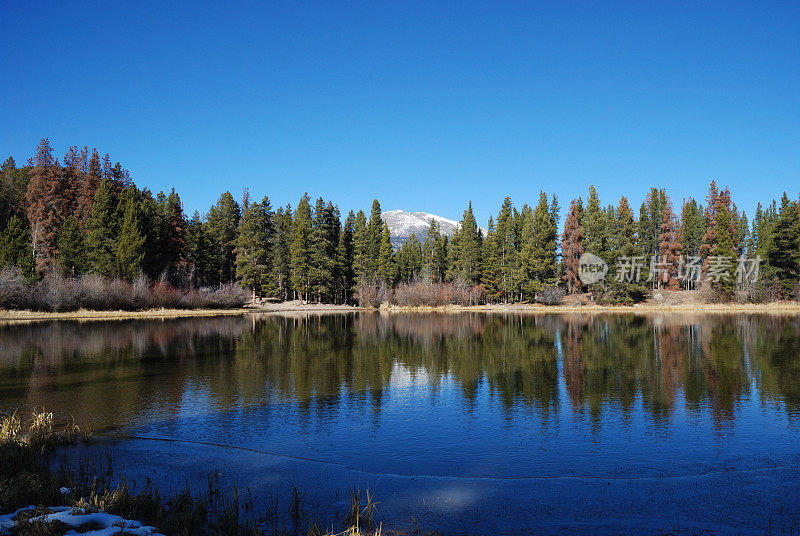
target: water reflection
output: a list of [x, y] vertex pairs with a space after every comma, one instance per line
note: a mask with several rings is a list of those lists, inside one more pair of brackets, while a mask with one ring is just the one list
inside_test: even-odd
[[457, 451], [470, 471], [494, 471], [500, 460], [517, 468], [564, 463], [582, 455], [593, 462], [636, 451], [643, 461], [662, 450], [676, 457], [708, 449], [708, 463], [720, 462], [720, 455], [793, 455], [800, 421], [800, 319], [792, 316], [712, 315], [595, 315], [510, 316], [473, 314], [388, 315], [355, 314], [305, 317], [256, 316], [113, 322], [58, 322], [0, 326], [0, 408], [5, 411], [38, 407], [92, 421], [94, 428], [122, 428], [183, 437], [199, 437], [315, 451], [315, 438], [325, 435], [330, 455], [356, 460], [368, 449], [375, 464], [416, 463], [422, 458], [451, 460]]
[[717, 428], [734, 423], [739, 405], [756, 395], [762, 403], [777, 404], [796, 418], [800, 404], [800, 318], [786, 316], [636, 316], [614, 315], [510, 316], [471, 314], [391, 315], [363, 314], [288, 318], [272, 316], [228, 317], [161, 321], [91, 322], [55, 322], [0, 327], [0, 387], [3, 408], [45, 406], [87, 416], [108, 403], [121, 422], [129, 422], [141, 407], [162, 403], [178, 408], [187, 386], [207, 391], [210, 404], [218, 408], [262, 403], [267, 395], [294, 402], [305, 411], [337, 404], [345, 393], [358, 393], [379, 411], [384, 391], [392, 382], [398, 366], [411, 377], [421, 377], [435, 391], [445, 379], [453, 380], [467, 405], [474, 402], [483, 382], [504, 407], [532, 406], [545, 415], [557, 413], [561, 403], [600, 422], [604, 408], [612, 407], [627, 415], [639, 401], [654, 423], [668, 422], [681, 400], [689, 413], [709, 408]]

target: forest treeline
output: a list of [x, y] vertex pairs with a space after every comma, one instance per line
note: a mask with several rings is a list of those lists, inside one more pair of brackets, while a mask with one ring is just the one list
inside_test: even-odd
[[[677, 210], [664, 189], [651, 188], [636, 215], [626, 197], [604, 206], [594, 188], [569, 203], [563, 233], [559, 233], [560, 207], [557, 197], [541, 192], [536, 204], [518, 207], [507, 197], [484, 231], [479, 228], [469, 204], [453, 237], [444, 235], [433, 220], [423, 242], [412, 236], [395, 252], [377, 199], [368, 211], [342, 213], [332, 201], [305, 195], [296, 204], [274, 208], [267, 197], [253, 201], [246, 190], [239, 201], [228, 191], [204, 214], [186, 215], [177, 191], [154, 193], [133, 183], [127, 170], [94, 149], [69, 147], [60, 163], [47, 139], [41, 140], [28, 164], [20, 167], [10, 156], [0, 168], [0, 267], [35, 286], [50, 278], [76, 282], [90, 276], [130, 284], [146, 280], [169, 290], [208, 289], [236, 283], [261, 298], [375, 305], [386, 300], [403, 305], [533, 301], [556, 304], [564, 294], [590, 291], [599, 302], [628, 303], [644, 299], [652, 289], [706, 289], [713, 299], [756, 301], [796, 298], [800, 276], [800, 203], [787, 197], [757, 208], [751, 223], [733, 201], [730, 191], [712, 182], [704, 204], [692, 198], [683, 199]], [[609, 263], [608, 277], [588, 286], [580, 280], [580, 258], [587, 251]], [[716, 278], [699, 281], [681, 276], [685, 259], [698, 259], [705, 274], [713, 260]], [[737, 262], [744, 257], [761, 259], [758, 280], [737, 279]], [[634, 278], [622, 274], [619, 259], [645, 259]]]

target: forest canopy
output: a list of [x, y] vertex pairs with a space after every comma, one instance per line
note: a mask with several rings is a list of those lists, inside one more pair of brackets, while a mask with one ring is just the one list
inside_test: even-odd
[[[402, 304], [432, 304], [534, 301], [557, 302], [563, 294], [588, 292], [603, 303], [630, 303], [644, 299], [653, 289], [678, 290], [710, 289], [717, 300], [759, 301], [797, 298], [800, 275], [800, 203], [785, 193], [780, 200], [758, 205], [752, 220], [735, 204], [731, 192], [711, 181], [706, 199], [682, 198], [677, 205], [663, 188], [651, 187], [636, 215], [626, 196], [604, 205], [594, 187], [569, 202], [562, 229], [559, 199], [542, 191], [535, 203], [516, 206], [508, 196], [484, 228], [479, 227], [469, 203], [453, 236], [445, 236], [433, 219], [423, 241], [412, 235], [395, 251], [377, 198], [369, 209], [343, 215], [334, 201], [303, 195], [295, 205], [274, 207], [267, 196], [254, 201], [247, 190], [239, 199], [227, 191], [204, 213], [185, 214], [178, 191], [155, 193], [137, 186], [124, 166], [94, 149], [70, 147], [59, 162], [48, 139], [42, 139], [27, 164], [20, 166], [10, 156], [0, 167], [0, 269], [31, 286], [53, 276], [74, 280], [89, 277], [132, 283], [145, 281], [171, 289], [215, 289], [234, 284], [260, 298], [371, 305], [390, 299]], [[604, 280], [590, 284], [581, 280], [581, 260], [588, 251], [609, 267]], [[758, 277], [742, 279], [740, 270], [743, 259], [758, 259]], [[685, 277], [690, 268], [706, 277]]]

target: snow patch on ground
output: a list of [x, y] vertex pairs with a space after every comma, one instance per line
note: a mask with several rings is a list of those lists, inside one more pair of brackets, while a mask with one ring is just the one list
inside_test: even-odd
[[[29, 522], [41, 522], [48, 523], [59, 521], [75, 528], [91, 523], [96, 526], [95, 530], [84, 532], [70, 531], [64, 536], [70, 536], [80, 534], [87, 536], [109, 536], [121, 532], [138, 536], [161, 536], [156, 528], [144, 525], [138, 521], [127, 520], [117, 516], [102, 512], [88, 513], [82, 508], [62, 507], [49, 508], [52, 513], [31, 518]], [[0, 517], [0, 534], [10, 534], [12, 529], [16, 524], [17, 515], [25, 511], [34, 510], [33, 505]]]

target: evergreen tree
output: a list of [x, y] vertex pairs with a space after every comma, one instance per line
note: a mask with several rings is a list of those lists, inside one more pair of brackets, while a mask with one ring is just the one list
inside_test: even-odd
[[678, 264], [682, 246], [677, 240], [677, 226], [675, 217], [671, 205], [668, 201], [664, 209], [663, 220], [659, 242], [659, 246], [660, 262], [666, 263], [664, 268], [658, 279], [657, 284], [662, 288], [670, 290], [679, 290], [678, 269]]
[[580, 266], [580, 257], [584, 254], [583, 239], [583, 233], [580, 223], [580, 205], [574, 199], [570, 206], [570, 210], [568, 214], [562, 239], [562, 252], [565, 270], [563, 278], [567, 285], [568, 293], [576, 293], [580, 292], [582, 285], [579, 274]]
[[403, 244], [396, 255], [397, 263], [398, 278], [403, 282], [410, 283], [420, 274], [422, 270], [423, 258], [422, 247], [415, 234], [412, 233], [411, 237]]
[[236, 238], [240, 217], [240, 207], [229, 191], [222, 194], [217, 202], [209, 211], [206, 227], [206, 235], [208, 239], [210, 252], [210, 275], [213, 283], [219, 284], [233, 281], [235, 273], [235, 256], [234, 252]]
[[557, 278], [557, 259], [556, 254], [557, 246], [556, 242], [558, 233], [556, 220], [548, 203], [546, 194], [541, 190], [539, 201], [532, 213], [531, 220], [530, 238], [528, 239], [523, 229], [523, 254], [524, 264], [528, 267], [531, 286], [528, 291], [531, 298], [546, 285], [556, 284]]
[[681, 216], [679, 234], [679, 240], [683, 247], [683, 253], [688, 256], [696, 256], [700, 254], [700, 249], [705, 231], [702, 206], [696, 202], [692, 197], [688, 201], [684, 201], [681, 212]]
[[0, 268], [15, 266], [19, 268], [24, 277], [29, 280], [33, 280], [36, 276], [34, 258], [30, 245], [28, 235], [19, 217], [13, 215], [9, 220], [4, 230], [0, 236]]
[[58, 253], [57, 260], [63, 271], [67, 274], [74, 276], [83, 272], [85, 264], [85, 252], [84, 237], [77, 220], [74, 216], [69, 216], [63, 223], [57, 239]]
[[173, 187], [171, 191], [162, 204], [161, 231], [161, 243], [164, 248], [162, 257], [163, 269], [171, 281], [178, 281], [187, 267], [186, 248], [186, 221], [181, 200]]
[[190, 281], [193, 286], [200, 287], [208, 284], [208, 261], [209, 255], [207, 239], [205, 235], [205, 227], [198, 211], [195, 211], [192, 217], [187, 224], [186, 240], [187, 248], [187, 261], [189, 264], [191, 274]]
[[269, 199], [265, 196], [260, 203], [248, 203], [248, 208], [244, 210], [241, 220], [236, 241], [235, 256], [236, 276], [242, 285], [252, 290], [254, 296], [262, 297], [274, 292], [271, 283], [271, 265], [272, 257], [270, 249], [272, 234], [273, 215]]
[[366, 256], [364, 260], [366, 276], [369, 279], [377, 276], [378, 270], [378, 260], [380, 253], [383, 231], [383, 221], [381, 217], [382, 212], [380, 202], [376, 199], [373, 201], [370, 216], [367, 225], [367, 245]]
[[312, 289], [312, 276], [311, 272], [312, 254], [312, 233], [313, 227], [311, 210], [308, 193], [301, 198], [295, 212], [292, 230], [291, 253], [291, 275], [292, 285], [298, 294], [300, 300], [308, 300]]
[[517, 227], [511, 198], [506, 197], [502, 205], [498, 216], [495, 235], [498, 249], [500, 282], [499, 289], [504, 301], [514, 300], [515, 292], [518, 288], [519, 276], [518, 272], [519, 263], [517, 247]]
[[102, 181], [95, 195], [91, 216], [87, 224], [86, 249], [87, 271], [100, 275], [109, 276], [114, 274], [116, 254], [116, 242], [117, 234], [115, 228], [115, 215], [116, 201], [110, 181], [106, 179]]
[[497, 243], [496, 231], [493, 219], [490, 216], [487, 226], [487, 233], [483, 242], [482, 255], [481, 283], [484, 287], [489, 301], [495, 302], [501, 298], [500, 283], [500, 261]]
[[774, 225], [773, 235], [767, 253], [767, 257], [769, 264], [769, 275], [776, 278], [780, 283], [781, 298], [790, 298], [800, 278], [800, 214], [797, 202], [790, 201], [785, 192], [782, 197], [780, 209]]
[[48, 270], [54, 267], [57, 252], [56, 243], [58, 230], [67, 210], [67, 197], [60, 167], [52, 154], [52, 148], [48, 139], [43, 138], [37, 148], [36, 153], [29, 163], [32, 167], [26, 195], [27, 217], [30, 224], [32, 247], [38, 270]]
[[352, 210], [348, 214], [341, 232], [340, 237], [337, 254], [339, 265], [339, 272], [340, 283], [338, 287], [339, 300], [343, 303], [351, 303], [355, 285], [354, 258], [354, 240], [356, 216]]
[[136, 187], [127, 187], [122, 196], [122, 201], [124, 208], [123, 224], [116, 245], [116, 261], [117, 273], [125, 279], [131, 280], [141, 268], [141, 264], [144, 257], [144, 245], [145, 239], [140, 230], [140, 220], [138, 207]]
[[601, 208], [599, 197], [594, 186], [590, 186], [589, 191], [586, 208], [581, 223], [585, 234], [584, 241], [585, 250], [609, 261], [608, 255], [609, 227], [606, 212]]
[[291, 206], [287, 205], [285, 209], [280, 206], [274, 217], [271, 251], [272, 255], [272, 278], [277, 297], [283, 300], [289, 299], [291, 288], [291, 251], [293, 216]]
[[736, 240], [737, 234], [735, 216], [730, 209], [730, 192], [726, 189], [717, 196], [713, 216], [713, 234], [716, 240], [710, 252], [716, 259], [706, 259], [706, 266], [707, 272], [713, 269], [713, 263], [725, 263], [725, 268], [721, 270], [715, 270], [716, 274], [713, 278], [712, 287], [723, 293], [727, 297], [731, 296], [734, 289], [735, 279], [735, 269], [737, 265], [736, 249], [737, 245]]
[[473, 285], [480, 281], [481, 255], [482, 238], [475, 219], [470, 201], [457, 230], [450, 243], [451, 267], [451, 280], [460, 280]]
[[372, 275], [371, 269], [372, 265], [370, 260], [371, 252], [370, 236], [367, 224], [367, 220], [363, 211], [359, 210], [355, 218], [354, 227], [354, 271], [356, 283], [365, 283]]
[[443, 282], [447, 273], [449, 243], [447, 237], [440, 232], [438, 223], [431, 217], [430, 223], [423, 246], [423, 273], [429, 282]]
[[23, 203], [27, 186], [28, 178], [26, 170], [17, 168], [15, 161], [12, 157], [8, 157], [3, 163], [0, 169], [0, 229], [4, 229], [11, 218], [17, 215], [22, 220], [25, 216], [24, 203]]
[[333, 301], [338, 274], [337, 269], [337, 251], [339, 240], [340, 229], [339, 210], [330, 203], [327, 203], [320, 197], [316, 203], [312, 221], [311, 246], [310, 278], [316, 293], [318, 302]]
[[378, 259], [378, 277], [391, 286], [395, 283], [396, 271], [395, 260], [388, 226], [384, 221]]

